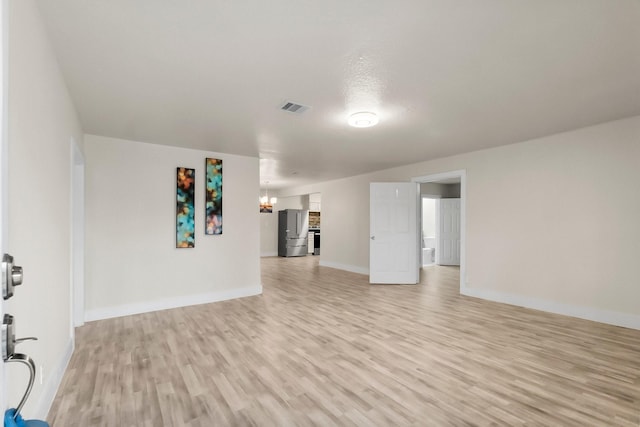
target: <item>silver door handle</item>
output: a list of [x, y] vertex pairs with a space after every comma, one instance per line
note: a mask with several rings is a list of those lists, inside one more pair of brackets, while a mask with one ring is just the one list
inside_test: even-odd
[[29, 370], [29, 381], [26, 389], [14, 413], [13, 418], [15, 420], [19, 414], [26, 401], [29, 396], [34, 384], [36, 371], [34, 361], [28, 356], [24, 354], [16, 353], [10, 356], [5, 362], [17, 362], [22, 363], [28, 366]]
[[375, 240], [375, 236], [371, 236], [370, 238], [371, 240]]
[[39, 339], [36, 337], [25, 337], [23, 338], [16, 339], [13, 341], [17, 344], [24, 341], [35, 341]]
[[28, 337], [16, 339], [15, 336], [15, 328], [14, 317], [6, 312], [3, 317], [2, 330], [2, 347], [1, 352], [3, 361], [7, 361], [14, 353], [16, 344], [18, 344], [24, 341], [33, 340], [37, 340], [37, 337]]

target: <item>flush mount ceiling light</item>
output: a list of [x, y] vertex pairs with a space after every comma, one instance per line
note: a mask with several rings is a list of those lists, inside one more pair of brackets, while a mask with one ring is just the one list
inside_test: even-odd
[[379, 120], [378, 116], [374, 113], [370, 112], [358, 112], [349, 116], [348, 122], [350, 126], [361, 128], [370, 127], [374, 126], [378, 124]]

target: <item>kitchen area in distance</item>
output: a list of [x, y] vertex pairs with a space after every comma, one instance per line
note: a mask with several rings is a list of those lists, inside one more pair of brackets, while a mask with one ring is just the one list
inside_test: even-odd
[[321, 235], [321, 193], [314, 193], [305, 195], [286, 197], [279, 196], [273, 206], [272, 212], [260, 212], [260, 241], [262, 257], [277, 256], [287, 257], [294, 256], [320, 255]]
[[321, 193], [314, 193], [309, 195], [309, 227], [308, 234], [309, 248], [308, 253], [315, 255], [320, 255], [320, 245], [321, 207]]

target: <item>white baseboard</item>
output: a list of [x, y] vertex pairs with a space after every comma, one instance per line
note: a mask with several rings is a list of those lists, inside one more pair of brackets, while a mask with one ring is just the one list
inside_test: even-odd
[[607, 324], [635, 329], [640, 329], [640, 316], [628, 313], [624, 313], [562, 303], [506, 293], [491, 290], [466, 287], [460, 290], [461, 294], [492, 301], [558, 314], [594, 321]]
[[[71, 359], [74, 349], [74, 340], [70, 338], [64, 353], [55, 365], [49, 374], [45, 382], [39, 399], [35, 407], [35, 412], [32, 416], [24, 417], [30, 419], [34, 418], [40, 420], [45, 420], [61, 384], [64, 374]], [[39, 372], [36, 370], [36, 382], [39, 377]]]
[[327, 261], [320, 260], [319, 265], [321, 266], [333, 268], [347, 271], [360, 274], [369, 275], [369, 269], [361, 267], [350, 265], [343, 264]]
[[264, 252], [259, 256], [264, 257], [274, 257], [278, 256], [278, 253], [276, 252]]
[[168, 298], [146, 302], [89, 310], [85, 314], [85, 321], [92, 321], [137, 314], [187, 306], [203, 304], [258, 295], [262, 294], [262, 285], [209, 293], [185, 296], [173, 298]]

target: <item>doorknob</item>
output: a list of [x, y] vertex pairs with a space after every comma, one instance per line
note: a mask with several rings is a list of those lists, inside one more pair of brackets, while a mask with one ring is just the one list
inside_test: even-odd
[[22, 284], [23, 278], [23, 270], [21, 266], [14, 265], [13, 256], [4, 253], [1, 264], [2, 288], [3, 298], [6, 300], [13, 296], [14, 287]]
[[371, 240], [375, 240], [375, 236], [371, 236], [370, 238]]

